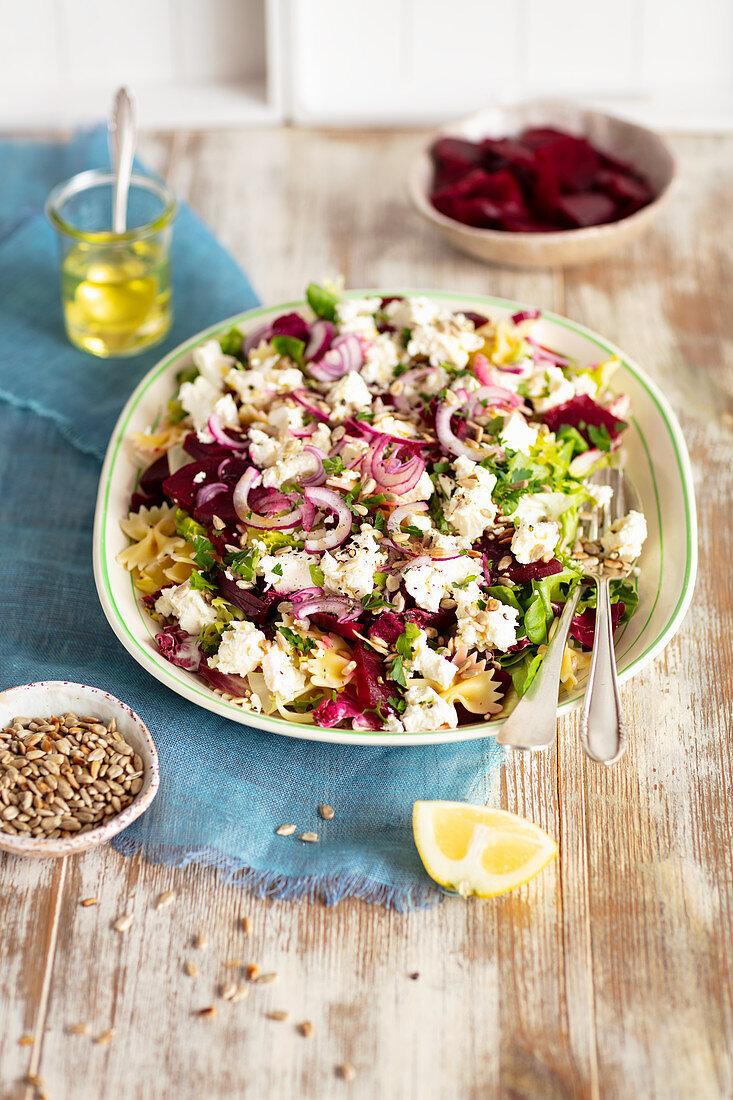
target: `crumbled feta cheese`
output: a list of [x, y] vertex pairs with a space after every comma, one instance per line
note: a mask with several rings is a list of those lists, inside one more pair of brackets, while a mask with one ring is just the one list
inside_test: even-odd
[[345, 438], [343, 445], [340, 450], [339, 455], [346, 466], [362, 456], [366, 451], [370, 449], [370, 444], [368, 440], [349, 436]]
[[215, 622], [218, 615], [207, 603], [201, 590], [192, 589], [189, 580], [173, 588], [164, 589], [156, 601], [155, 608], [156, 612], [165, 617], [175, 617], [179, 622], [182, 630], [187, 634], [198, 635], [205, 625]]
[[404, 732], [404, 724], [393, 713], [387, 714], [382, 723], [382, 727], [385, 731], [397, 733], [400, 732]]
[[534, 522], [543, 519], [558, 519], [573, 503], [562, 492], [541, 492], [523, 496], [511, 517], [515, 522], [520, 521]]
[[470, 557], [463, 556], [457, 558], [437, 559], [430, 563], [405, 568], [403, 575], [406, 590], [415, 600], [419, 607], [430, 612], [438, 612], [441, 600], [449, 596], [452, 585], [462, 582], [470, 576], [476, 576], [481, 570]]
[[532, 399], [535, 412], [543, 413], [572, 399], [576, 391], [573, 383], [558, 366], [550, 365], [536, 372], [527, 384], [527, 392]]
[[276, 429], [281, 437], [289, 438], [294, 431], [302, 431], [304, 427], [304, 421], [305, 409], [299, 405], [291, 406], [281, 403], [275, 403], [268, 413], [268, 423]]
[[206, 479], [206, 471], [202, 470], [194, 476], [193, 480], [193, 484], [199, 484], [203, 483]]
[[365, 523], [357, 535], [350, 540], [346, 547], [322, 555], [320, 563], [324, 576], [324, 588], [337, 594], [345, 594], [359, 600], [370, 594], [374, 589], [374, 573], [383, 570], [387, 560], [387, 553], [381, 549], [379, 531]]
[[632, 510], [623, 518], [614, 522], [609, 530], [602, 538], [602, 545], [607, 554], [615, 553], [622, 560], [628, 563], [633, 562], [639, 555], [647, 535], [647, 524], [644, 515], [638, 511]]
[[412, 503], [429, 500], [433, 493], [434, 489], [432, 480], [428, 472], [424, 471], [421, 475], [416, 486], [412, 489], [401, 495], [397, 495], [397, 503], [400, 504]]
[[221, 396], [220, 390], [201, 374], [191, 382], [183, 382], [178, 393], [178, 399], [186, 412], [190, 415], [196, 432], [206, 430], [209, 418]]
[[199, 370], [201, 375], [219, 390], [223, 389], [224, 379], [237, 361], [234, 357], [224, 354], [218, 341], [213, 339], [194, 348], [192, 354], [193, 363]]
[[273, 465], [282, 454], [282, 444], [259, 428], [250, 428], [249, 432], [250, 446], [250, 456], [252, 460], [258, 467], [263, 468]]
[[302, 550], [293, 549], [276, 555], [266, 555], [260, 558], [257, 564], [257, 573], [263, 577], [267, 585], [272, 587], [278, 593], [287, 594], [299, 591], [306, 588], [312, 587], [313, 583], [310, 572], [310, 566], [319, 565], [319, 557], [309, 554]]
[[362, 377], [367, 384], [375, 386], [382, 390], [388, 388], [393, 379], [394, 370], [400, 362], [401, 350], [394, 342], [388, 333], [378, 335], [365, 346], [365, 360], [360, 372]]
[[585, 484], [590, 496], [590, 503], [596, 507], [602, 508], [609, 504], [613, 496], [614, 491], [611, 485], [601, 485], [590, 482]]
[[286, 481], [294, 481], [299, 484], [303, 479], [314, 475], [319, 467], [319, 461], [316, 455], [300, 448], [298, 441], [292, 440], [298, 448], [291, 453], [282, 456], [264, 472], [262, 482], [265, 487], [274, 488], [280, 488]]
[[261, 663], [265, 651], [263, 647], [267, 645], [267, 637], [248, 620], [238, 621], [234, 620], [223, 634], [218, 652], [209, 658], [210, 665], [225, 674], [247, 675]]
[[[212, 409], [211, 415], [217, 416], [223, 428], [239, 428], [239, 415], [238, 408], [231, 394], [227, 394], [218, 398]], [[211, 443], [215, 439], [207, 425], [197, 430], [197, 435], [200, 441], [206, 443]]]
[[282, 702], [289, 702], [305, 689], [307, 680], [305, 674], [301, 672], [290, 656], [277, 645], [271, 645], [262, 659], [262, 668], [267, 688]]
[[458, 487], [447, 502], [444, 512], [445, 518], [449, 525], [460, 537], [461, 545], [467, 547], [480, 537], [487, 528], [493, 525], [496, 515], [496, 507], [492, 498], [492, 492], [496, 482], [495, 475], [466, 457], [460, 456], [454, 464]]
[[471, 330], [461, 330], [452, 320], [438, 323], [430, 327], [417, 326], [413, 328], [406, 348], [410, 356], [425, 356], [434, 367], [447, 362], [460, 369], [466, 368], [470, 354], [483, 346], [483, 339]]
[[582, 372], [575, 376], [574, 385], [576, 395], [587, 395], [594, 398], [599, 390], [597, 384], [588, 372]]
[[384, 311], [390, 322], [396, 329], [400, 330], [418, 325], [428, 326], [437, 320], [451, 315], [439, 304], [427, 298], [421, 297], [413, 297], [409, 298], [399, 298], [387, 303]]
[[274, 387], [269, 384], [267, 377], [263, 372], [256, 370], [243, 370], [235, 368], [230, 371], [225, 380], [228, 387], [235, 391], [242, 403], [251, 405], [256, 408], [261, 408], [266, 405], [273, 395]]
[[429, 646], [426, 634], [421, 630], [412, 643], [412, 656], [410, 660], [405, 662], [405, 667], [414, 674], [421, 673], [428, 680], [438, 685], [439, 689], [446, 690], [454, 680], [457, 670], [456, 666], [447, 658], [437, 653]]
[[394, 382], [391, 388], [392, 392], [401, 393], [411, 405], [422, 403], [425, 399], [435, 395], [448, 386], [450, 379], [448, 372], [442, 367], [431, 367], [419, 372], [419, 375], [406, 373]]
[[505, 421], [499, 437], [502, 444], [513, 451], [529, 454], [531, 448], [536, 441], [539, 429], [530, 425], [522, 414], [514, 411]]
[[390, 413], [375, 416], [373, 423], [374, 430], [398, 438], [420, 438], [420, 433], [416, 426], [408, 421], [399, 418]]
[[360, 411], [371, 407], [372, 396], [360, 375], [353, 371], [346, 374], [334, 384], [329, 391], [326, 399], [332, 411], [332, 420], [341, 421]]
[[269, 342], [265, 340], [261, 340], [258, 346], [250, 350], [248, 357], [248, 363], [251, 369], [267, 373], [277, 366], [281, 359], [280, 353], [275, 350]]
[[372, 297], [360, 299], [344, 299], [337, 304], [336, 309], [339, 325], [340, 334], [355, 332], [369, 336], [376, 335], [377, 331], [373, 315], [381, 308], [381, 298]]
[[[457, 628], [455, 637], [456, 645], [464, 645], [470, 650], [477, 650], [484, 652], [496, 650], [505, 652], [516, 644], [516, 637], [518, 610], [495, 599], [482, 597], [478, 585], [474, 583], [467, 586], [465, 590], [455, 589]], [[479, 598], [487, 605], [483, 608], [478, 604]]]
[[411, 732], [436, 730], [447, 727], [454, 729], [457, 725], [457, 716], [455, 708], [447, 702], [431, 687], [426, 683], [408, 687], [405, 696], [407, 706], [402, 716], [402, 722], [406, 731]]
[[551, 560], [560, 537], [561, 530], [559, 522], [553, 520], [532, 522], [525, 520], [520, 520], [511, 542], [511, 550], [518, 562], [528, 564], [541, 560], [546, 562]]

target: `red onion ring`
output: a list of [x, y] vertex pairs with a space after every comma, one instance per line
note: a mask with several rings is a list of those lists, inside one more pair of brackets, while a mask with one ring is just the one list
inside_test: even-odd
[[326, 456], [324, 452], [318, 448], [312, 445], [307, 445], [303, 447], [303, 451], [309, 453], [316, 461], [316, 468], [314, 472], [306, 478], [302, 478], [300, 483], [304, 486], [316, 486], [321, 485], [325, 482], [327, 475], [325, 470], [323, 461]]
[[271, 328], [270, 322], [258, 327], [251, 332], [244, 336], [242, 350], [247, 356], [267, 335]]
[[484, 386], [492, 384], [490, 372], [490, 364], [488, 358], [481, 353], [477, 353], [474, 358], [474, 373], [477, 380]]
[[249, 440], [246, 438], [241, 438], [237, 440], [232, 439], [226, 432], [222, 424], [221, 419], [218, 413], [213, 413], [209, 416], [207, 427], [216, 442], [237, 451], [241, 451], [246, 450], [249, 445]]
[[299, 438], [307, 438], [315, 433], [317, 426], [315, 422], [314, 422], [304, 428], [299, 430], [289, 429], [292, 436]]
[[495, 453], [497, 449], [495, 445], [482, 447], [477, 444], [470, 448], [453, 433], [450, 422], [453, 415], [461, 409], [462, 404], [450, 406], [445, 403], [440, 403], [437, 409], [435, 419], [436, 432], [442, 445], [445, 450], [456, 455], [467, 457], [476, 463]]
[[320, 527], [309, 533], [305, 541], [305, 549], [309, 552], [320, 552], [332, 549], [342, 544], [351, 533], [352, 515], [350, 508], [338, 493], [329, 489], [318, 487], [307, 487], [305, 491], [305, 500], [319, 508], [326, 509], [332, 512], [337, 520], [336, 526], [332, 528]]
[[527, 337], [526, 341], [532, 348], [536, 349], [537, 354], [533, 354], [534, 361], [548, 361], [560, 367], [565, 367], [570, 365], [570, 360], [564, 357], [540, 344], [531, 337]]
[[418, 512], [426, 512], [430, 509], [428, 503], [424, 501], [420, 501], [414, 503], [401, 505], [395, 508], [387, 520], [387, 529], [390, 533], [394, 533], [400, 530], [403, 520], [409, 516]]
[[376, 429], [365, 421], [349, 418], [344, 421], [344, 426], [348, 432], [377, 439], [382, 439], [409, 447], [425, 448], [433, 446], [435, 442], [416, 438], [394, 436]]
[[362, 346], [355, 333], [347, 333], [333, 340], [329, 349], [317, 362], [311, 362], [307, 364], [307, 370], [312, 377], [319, 381], [325, 382], [336, 381], [346, 374], [360, 369], [364, 361]]
[[348, 622], [359, 618], [363, 611], [361, 605], [341, 597], [321, 595], [304, 601], [294, 608], [294, 616], [299, 619], [304, 619], [315, 613], [322, 613], [335, 616], [339, 622]]
[[283, 516], [277, 517], [264, 517], [253, 512], [248, 505], [248, 498], [250, 490], [260, 483], [262, 474], [253, 467], [249, 467], [242, 476], [235, 487], [233, 495], [233, 507], [238, 517], [246, 526], [259, 529], [269, 529], [281, 530], [295, 527], [299, 525], [301, 517], [300, 507], [295, 509]]
[[312, 395], [307, 391], [302, 389], [294, 391], [290, 394], [295, 401], [303, 407], [316, 419], [322, 423], [329, 424], [329, 417], [325, 414], [316, 406], [311, 403], [311, 399]]
[[322, 319], [318, 319], [311, 324], [309, 340], [304, 351], [304, 362], [319, 361], [330, 347], [335, 330], [333, 323]]
[[385, 458], [385, 451], [391, 440], [385, 437], [380, 440], [369, 456], [369, 467], [371, 475], [380, 486], [394, 492], [398, 495], [408, 492], [416, 486], [425, 470], [424, 460], [415, 452], [406, 463], [401, 463], [397, 457]]
[[202, 506], [219, 493], [228, 490], [227, 484], [223, 482], [213, 482], [206, 485], [202, 485], [198, 490], [196, 494], [194, 505], [196, 509]]

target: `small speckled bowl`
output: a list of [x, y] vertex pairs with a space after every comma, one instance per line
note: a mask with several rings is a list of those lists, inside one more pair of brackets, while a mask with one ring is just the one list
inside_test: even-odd
[[147, 809], [156, 795], [159, 785], [159, 765], [157, 751], [145, 723], [129, 706], [101, 689], [80, 684], [62, 681], [46, 681], [19, 686], [0, 692], [0, 729], [10, 725], [16, 716], [35, 718], [69, 713], [94, 715], [107, 724], [114, 717], [117, 729], [143, 760], [144, 772], [143, 786], [131, 804], [97, 828], [67, 838], [45, 839], [9, 834], [0, 831], [0, 849], [16, 855], [38, 857], [59, 857], [76, 854], [103, 843], [124, 829]]
[[[671, 153], [660, 137], [649, 129], [598, 111], [559, 101], [533, 101], [512, 106], [488, 109], [449, 125], [433, 136], [413, 163], [409, 177], [409, 194], [417, 210], [438, 232], [457, 248], [484, 262], [520, 267], [564, 266], [597, 261], [633, 242], [647, 230], [669, 198], [676, 175], [676, 166]], [[452, 136], [477, 141], [484, 137], [513, 136], [527, 127], [550, 126], [587, 138], [601, 150], [633, 166], [649, 180], [657, 196], [651, 203], [617, 222], [580, 228], [536, 233], [502, 231], [468, 226], [442, 214], [432, 204], [429, 197], [433, 176], [430, 148], [438, 137]]]

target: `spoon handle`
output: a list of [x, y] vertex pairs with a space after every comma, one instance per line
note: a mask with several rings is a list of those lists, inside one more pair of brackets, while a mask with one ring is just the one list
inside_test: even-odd
[[125, 233], [127, 221], [127, 205], [136, 141], [136, 125], [134, 103], [127, 89], [123, 87], [116, 92], [108, 128], [109, 141], [112, 169], [115, 176], [112, 227], [115, 234]]
[[617, 679], [609, 590], [609, 581], [607, 577], [599, 577], [597, 581], [596, 624], [591, 666], [581, 718], [580, 734], [581, 746], [588, 757], [598, 763], [612, 764], [620, 759], [626, 747], [626, 728]]

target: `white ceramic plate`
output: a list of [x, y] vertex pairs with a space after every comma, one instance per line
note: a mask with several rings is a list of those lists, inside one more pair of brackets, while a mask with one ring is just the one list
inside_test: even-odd
[[[617, 354], [623, 364], [614, 377], [614, 389], [630, 394], [633, 414], [625, 439], [628, 471], [640, 496], [650, 532], [642, 554], [638, 612], [616, 639], [620, 681], [631, 678], [661, 652], [679, 628], [692, 598], [697, 566], [697, 530], [692, 476], [686, 445], [674, 414], [656, 385], [615, 346], [574, 322], [550, 313], [542, 313], [540, 342], [586, 364]], [[223, 334], [235, 323], [247, 330], [292, 309], [308, 310], [302, 301], [253, 310], [215, 325], [174, 350], [147, 374], [132, 394], [112, 433], [99, 485], [94, 532], [94, 573], [100, 600], [112, 628], [126, 649], [152, 676], [197, 705], [242, 724], [302, 739], [365, 745], [407, 745], [454, 742], [494, 735], [500, 720], [431, 733], [389, 734], [323, 728], [245, 711], [215, 694], [196, 676], [165, 661], [153, 641], [157, 627], [138, 601], [129, 573], [115, 558], [128, 543], [118, 524], [126, 516], [137, 475], [137, 465], [124, 442], [126, 435], [149, 427], [174, 391], [176, 373], [190, 362], [192, 348], [207, 339]], [[351, 291], [348, 296], [411, 294], [427, 295], [454, 310], [472, 310], [495, 318], [528, 307], [507, 300], [425, 291], [392, 290]], [[581, 687], [559, 704], [558, 715], [578, 707], [583, 693]]]

